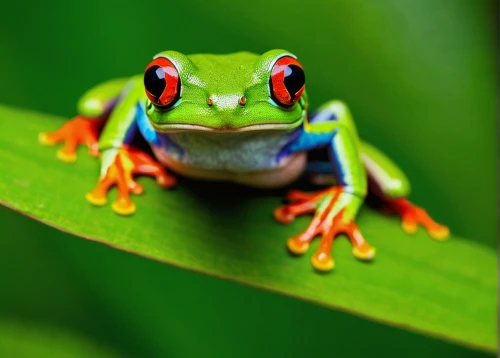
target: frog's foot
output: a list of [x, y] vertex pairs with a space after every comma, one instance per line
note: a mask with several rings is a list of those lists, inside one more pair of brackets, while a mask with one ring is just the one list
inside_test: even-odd
[[322, 236], [317, 252], [312, 256], [312, 264], [317, 270], [326, 271], [333, 269], [334, 265], [334, 261], [331, 256], [331, 252], [333, 241], [338, 234], [345, 234], [349, 238], [353, 246], [353, 255], [359, 259], [369, 261], [375, 256], [375, 249], [368, 244], [363, 237], [359, 229], [353, 220], [346, 220], [344, 217], [344, 209], [338, 210], [339, 206], [339, 199], [342, 194], [342, 187], [333, 187], [316, 193], [306, 193], [298, 191], [292, 191], [287, 195], [287, 199], [292, 203], [277, 208], [274, 213], [275, 219], [282, 223], [287, 224], [292, 222], [297, 216], [309, 213], [315, 213], [315, 214], [308, 228], [302, 233], [288, 240], [287, 245], [289, 250], [293, 253], [298, 255], [303, 254], [308, 250], [310, 242], [318, 235]]
[[134, 213], [136, 208], [130, 198], [130, 193], [141, 194], [144, 190], [142, 186], [133, 179], [135, 175], [146, 175], [155, 177], [158, 184], [163, 187], [170, 188], [176, 184], [176, 179], [172, 175], [168, 174], [162, 166], [147, 154], [137, 149], [124, 145], [117, 153], [112, 163], [108, 168], [105, 174], [101, 176], [96, 187], [86, 195], [87, 200], [92, 204], [98, 206], [102, 206], [106, 204], [107, 200], [107, 193], [112, 186], [116, 184], [118, 191], [118, 196], [116, 200], [112, 205], [112, 209], [117, 213], [121, 215], [129, 215]]
[[106, 119], [105, 117], [87, 118], [78, 116], [67, 122], [59, 129], [53, 132], [39, 134], [39, 140], [41, 144], [51, 146], [64, 141], [64, 145], [57, 153], [57, 157], [62, 160], [70, 163], [76, 161], [76, 151], [79, 144], [85, 144], [88, 148], [90, 156], [99, 156], [98, 143], [98, 137]]
[[402, 227], [405, 232], [409, 234], [413, 234], [417, 232], [418, 226], [419, 224], [424, 227], [432, 238], [436, 240], [446, 240], [449, 236], [450, 232], [448, 227], [435, 222], [424, 209], [413, 204], [405, 198], [400, 198], [396, 199], [386, 199], [389, 212], [402, 216]]

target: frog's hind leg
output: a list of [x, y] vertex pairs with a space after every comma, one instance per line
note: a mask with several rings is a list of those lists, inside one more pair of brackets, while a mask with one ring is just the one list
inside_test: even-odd
[[410, 183], [400, 168], [379, 150], [373, 146], [365, 142], [361, 141], [361, 157], [368, 174], [369, 190], [373, 194], [380, 200], [383, 209], [387, 212], [402, 216], [402, 227], [405, 232], [412, 234], [416, 232], [419, 224], [425, 228], [433, 239], [443, 240], [449, 237], [449, 230], [446, 226], [439, 224], [432, 219], [424, 209], [413, 204], [407, 199], [410, 193]]
[[39, 140], [41, 144], [51, 146], [62, 142], [65, 145], [57, 152], [57, 157], [66, 162], [74, 162], [76, 159], [76, 152], [78, 145], [83, 144], [87, 146], [91, 155], [98, 156], [99, 152], [98, 147], [98, 137], [104, 125], [111, 110], [114, 106], [120, 94], [124, 89], [129, 79], [114, 79], [94, 87], [85, 93], [78, 102], [78, 115], [67, 122], [60, 128], [52, 132], [39, 134]]
[[76, 151], [79, 144], [84, 144], [88, 146], [90, 156], [98, 156], [98, 136], [106, 120], [106, 116], [102, 116], [90, 118], [81, 116], [76, 116], [55, 131], [48, 133], [39, 133], [39, 142], [44, 145], [51, 146], [59, 143], [64, 142], [64, 146], [57, 152], [57, 157], [61, 160], [69, 163], [76, 161]]

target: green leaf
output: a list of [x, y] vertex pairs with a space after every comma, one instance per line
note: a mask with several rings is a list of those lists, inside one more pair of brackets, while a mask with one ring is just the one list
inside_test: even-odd
[[[319, 274], [313, 270], [309, 259], [319, 243], [314, 242], [309, 252], [298, 258], [292, 257], [285, 249], [285, 240], [303, 230], [311, 218], [303, 217], [288, 226], [279, 225], [272, 218], [272, 210], [281, 203], [281, 194], [250, 190], [230, 185], [193, 182], [181, 179], [178, 187], [170, 191], [161, 190], [151, 178], [138, 179], [145, 188], [145, 194], [133, 198], [138, 212], [130, 217], [122, 217], [113, 213], [109, 205], [99, 209], [87, 203], [83, 195], [95, 186], [98, 170], [98, 161], [86, 155], [86, 149], [80, 148], [77, 164], [65, 164], [55, 159], [55, 148], [42, 148], [37, 141], [38, 132], [54, 130], [62, 124], [64, 119], [7, 107], [0, 105], [0, 202], [45, 223], [78, 236], [100, 242], [115, 248], [187, 269], [288, 295], [393, 325], [439, 337], [483, 350], [493, 351], [497, 349], [496, 309], [497, 303], [497, 257], [495, 251], [472, 241], [453, 237], [447, 242], [434, 242], [422, 230], [412, 238], [404, 234], [397, 218], [387, 217], [365, 207], [360, 214], [358, 223], [369, 242], [377, 248], [377, 257], [373, 263], [363, 263], [353, 258], [348, 240], [337, 239], [333, 251], [337, 267], [330, 274]], [[110, 202], [117, 193], [111, 192]]]
[[102, 345], [92, 341], [87, 338], [51, 325], [35, 325], [31, 323], [11, 321], [0, 321], [0, 356], [4, 357], [29, 358], [65, 358], [69, 357], [76, 358], [112, 358], [123, 357], [123, 355], [117, 353]]

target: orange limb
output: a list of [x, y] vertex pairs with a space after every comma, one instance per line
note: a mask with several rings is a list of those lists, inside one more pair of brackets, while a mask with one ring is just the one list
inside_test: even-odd
[[422, 225], [428, 232], [431, 237], [436, 240], [446, 240], [449, 236], [450, 232], [448, 227], [435, 222], [424, 209], [413, 204], [405, 198], [399, 198], [397, 199], [383, 199], [387, 202], [388, 208], [390, 211], [399, 215], [402, 217], [402, 227], [405, 232], [409, 234], [415, 234], [418, 228], [418, 224]]
[[315, 213], [311, 223], [305, 231], [298, 235], [289, 239], [287, 243], [288, 249], [293, 253], [299, 255], [303, 254], [308, 251], [310, 242], [318, 235], [322, 237], [318, 249], [312, 258], [312, 264], [317, 270], [326, 271], [332, 270], [335, 264], [331, 254], [334, 238], [340, 234], [345, 234], [350, 240], [353, 246], [353, 253], [355, 257], [364, 260], [371, 260], [375, 254], [375, 249], [367, 243], [356, 224], [351, 220], [345, 220], [343, 216], [343, 209], [335, 214], [333, 210], [342, 192], [342, 187], [334, 187], [315, 193], [306, 193], [298, 191], [292, 191], [287, 195], [287, 199], [293, 203], [279, 207], [274, 211], [274, 217], [280, 222], [286, 224], [291, 223], [296, 216], [311, 213]]
[[173, 187], [176, 183], [175, 177], [167, 173], [161, 164], [157, 162], [149, 155], [137, 149], [124, 145], [119, 150], [113, 162], [106, 171], [105, 175], [100, 178], [95, 188], [86, 195], [87, 200], [94, 205], [99, 206], [105, 205], [107, 201], [107, 193], [112, 186], [116, 185], [118, 190], [118, 196], [116, 200], [112, 205], [112, 209], [117, 213], [121, 215], [130, 215], [134, 213], [136, 208], [130, 198], [130, 193], [139, 194], [143, 193], [143, 187], [133, 179], [135, 175], [146, 175], [155, 177], [158, 184], [163, 187], [168, 188]]
[[77, 158], [76, 153], [78, 145], [83, 144], [87, 146], [91, 156], [99, 156], [98, 143], [98, 138], [99, 134], [102, 129], [107, 118], [106, 116], [93, 118], [86, 118], [81, 116], [77, 116], [67, 122], [60, 128], [54, 132], [46, 133], [39, 133], [39, 139], [40, 143], [50, 146], [63, 142], [64, 146], [58, 151], [57, 156], [60, 159], [66, 162], [75, 162]]

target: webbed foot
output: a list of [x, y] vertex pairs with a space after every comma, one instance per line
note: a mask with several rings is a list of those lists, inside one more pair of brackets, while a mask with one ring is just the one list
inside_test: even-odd
[[424, 209], [413, 204], [405, 198], [401, 198], [397, 199], [391, 199], [387, 200], [388, 208], [391, 212], [398, 214], [402, 217], [402, 227], [405, 232], [409, 234], [413, 234], [417, 232], [419, 223], [425, 228], [431, 237], [436, 240], [446, 240], [449, 236], [450, 232], [449, 228], [434, 221]]
[[85, 196], [91, 204], [98, 206], [102, 206], [106, 204], [108, 191], [115, 184], [118, 189], [118, 196], [116, 200], [112, 205], [112, 209], [117, 213], [121, 215], [130, 215], [134, 213], [136, 209], [135, 205], [130, 198], [130, 193], [137, 194], [141, 194], [144, 189], [141, 185], [134, 180], [134, 176], [139, 175], [146, 175], [155, 177], [158, 184], [163, 187], [168, 188], [175, 186], [176, 182], [175, 177], [167, 173], [162, 165], [157, 162], [147, 154], [137, 149], [124, 145], [121, 149], [109, 149], [103, 153], [103, 163], [107, 161], [110, 163], [105, 172], [100, 178], [95, 188]]
[[375, 257], [375, 249], [366, 242], [354, 220], [355, 215], [362, 203], [363, 199], [343, 191], [343, 187], [337, 186], [315, 193], [307, 193], [299, 191], [292, 191], [286, 196], [290, 204], [276, 208], [274, 215], [275, 219], [284, 224], [291, 223], [297, 216], [314, 212], [314, 217], [306, 230], [302, 233], [289, 239], [287, 243], [288, 248], [293, 254], [301, 255], [308, 251], [310, 242], [319, 234], [322, 238], [318, 249], [312, 258], [312, 264], [317, 270], [328, 271], [334, 268], [335, 263], [331, 255], [333, 241], [338, 234], [346, 234], [353, 246], [353, 254], [356, 258], [368, 261]]
[[40, 133], [38, 138], [40, 143], [44, 145], [51, 146], [63, 142], [64, 146], [57, 152], [57, 157], [61, 160], [70, 163], [75, 162], [77, 158], [76, 153], [78, 145], [85, 144], [88, 148], [90, 156], [99, 156], [98, 143], [98, 137], [106, 119], [105, 117], [89, 118], [78, 116], [66, 122], [61, 128], [53, 132], [47, 133]]

